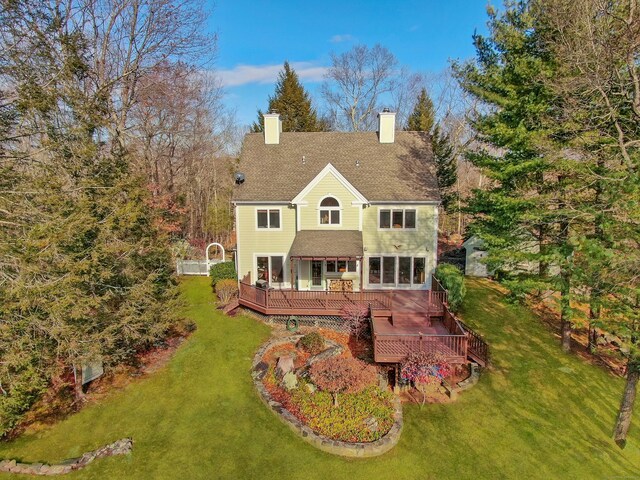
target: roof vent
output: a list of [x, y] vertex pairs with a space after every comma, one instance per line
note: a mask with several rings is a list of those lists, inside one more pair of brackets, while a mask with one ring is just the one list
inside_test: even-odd
[[359, 167], [360, 165], [360, 161], [358, 160], [357, 159], [355, 163], [356, 167]]
[[306, 158], [303, 154], [302, 159], [302, 164], [305, 165], [306, 163]]
[[234, 175], [234, 180], [237, 185], [243, 184], [245, 180], [245, 176], [244, 173], [238, 172], [237, 171]]

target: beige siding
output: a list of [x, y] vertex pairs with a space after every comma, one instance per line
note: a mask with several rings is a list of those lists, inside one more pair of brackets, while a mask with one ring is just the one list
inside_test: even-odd
[[[290, 285], [290, 275], [289, 252], [296, 234], [296, 218], [295, 209], [286, 205], [271, 206], [237, 205], [236, 210], [236, 219], [238, 254], [238, 272], [239, 278], [244, 277], [250, 270], [252, 281], [255, 281], [257, 275], [255, 257], [259, 255], [281, 255], [285, 257], [284, 274], [285, 287]], [[281, 211], [281, 230], [257, 229], [257, 209], [272, 209], [278, 207]]]
[[[363, 216], [363, 246], [365, 250], [364, 281], [366, 289], [368, 285], [368, 256], [410, 256], [426, 258], [426, 273], [428, 282], [430, 282], [430, 277], [436, 265], [437, 255], [437, 207], [429, 205], [399, 205], [373, 205], [364, 209]], [[393, 209], [395, 208], [415, 209], [417, 217], [416, 230], [384, 229], [379, 229], [379, 209]]]
[[[352, 206], [352, 201], [357, 199], [342, 184], [333, 174], [329, 173], [319, 181], [317, 185], [302, 199], [306, 204], [301, 206], [300, 217], [300, 230], [335, 229], [360, 230], [360, 212], [361, 206]], [[325, 196], [333, 196], [341, 203], [341, 225], [320, 225], [319, 220], [319, 203]]]

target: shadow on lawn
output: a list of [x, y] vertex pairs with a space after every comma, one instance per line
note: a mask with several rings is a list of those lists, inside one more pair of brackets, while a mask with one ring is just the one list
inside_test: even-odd
[[[504, 296], [497, 287], [488, 281], [467, 278], [468, 292], [461, 315], [465, 321], [485, 337], [491, 348], [491, 364], [482, 381], [492, 397], [500, 402], [499, 410], [508, 428], [528, 442], [546, 451], [565, 451], [567, 456], [575, 456], [577, 461], [593, 461], [592, 456], [609, 456], [617, 450], [611, 438], [617, 411], [616, 395], [622, 394], [622, 382], [619, 393], [612, 389], [612, 374], [587, 364], [573, 355], [562, 353], [552, 333], [526, 307], [504, 304]], [[567, 466], [559, 456], [548, 455], [548, 460], [555, 459], [555, 467], [560, 471]], [[616, 461], [629, 468], [635, 467], [618, 452]]]

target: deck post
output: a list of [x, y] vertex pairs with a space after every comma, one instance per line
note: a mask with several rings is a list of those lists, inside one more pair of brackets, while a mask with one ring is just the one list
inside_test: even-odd
[[294, 290], [294, 257], [290, 257], [290, 281], [291, 289]]

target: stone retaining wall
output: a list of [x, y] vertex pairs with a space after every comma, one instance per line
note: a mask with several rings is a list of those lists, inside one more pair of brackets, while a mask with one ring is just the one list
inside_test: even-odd
[[[262, 400], [285, 424], [309, 443], [319, 449], [333, 454], [350, 457], [372, 457], [381, 455], [392, 449], [398, 443], [402, 430], [403, 424], [401, 403], [398, 397], [394, 397], [394, 423], [389, 432], [380, 439], [374, 442], [362, 443], [352, 443], [337, 441], [315, 433], [293, 415], [280, 403], [274, 400], [264, 386], [262, 380], [267, 371], [261, 360], [267, 350], [278, 345], [298, 341], [303, 335], [296, 335], [266, 342], [257, 352], [254, 356], [252, 374], [254, 384]], [[339, 354], [341, 350], [335, 350], [333, 354]], [[323, 355], [322, 351], [318, 356]], [[329, 343], [333, 343], [324, 339]]]
[[464, 380], [460, 382], [458, 382], [457, 386], [459, 391], [463, 391], [467, 390], [476, 385], [479, 379], [481, 367], [475, 363], [470, 363], [470, 376]]
[[93, 451], [85, 453], [81, 457], [66, 460], [59, 464], [52, 465], [40, 463], [20, 463], [15, 460], [4, 460], [0, 461], [0, 471], [18, 474], [43, 475], [51, 475], [66, 474], [72, 471], [81, 469], [98, 458], [119, 455], [129, 454], [132, 450], [133, 442], [131, 438], [126, 438], [117, 441]]

